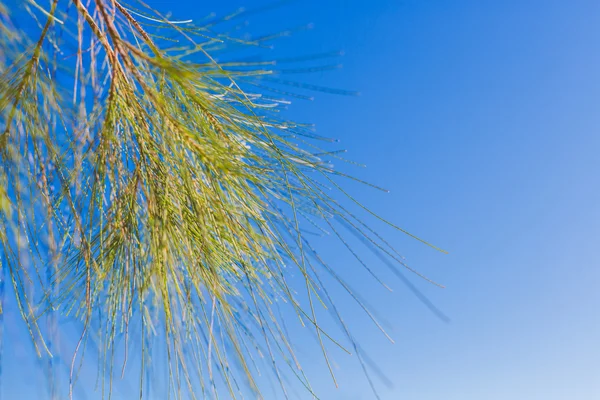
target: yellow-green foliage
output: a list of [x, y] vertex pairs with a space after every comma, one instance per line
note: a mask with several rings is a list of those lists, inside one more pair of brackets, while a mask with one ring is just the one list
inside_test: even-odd
[[[318, 326], [314, 306], [331, 302], [320, 281], [317, 269], [342, 278], [313, 252], [300, 226], [307, 223], [339, 235], [333, 223], [339, 220], [381, 251], [402, 265], [401, 257], [386, 242], [339, 203], [322, 183], [347, 196], [333, 178], [340, 176], [325, 159], [334, 155], [300, 139], [309, 134], [305, 126], [279, 119], [274, 107], [283, 102], [261, 95], [262, 77], [276, 72], [275, 62], [216, 62], [212, 55], [229, 45], [262, 46], [261, 40], [242, 40], [214, 32], [215, 20], [198, 25], [185, 21], [172, 21], [138, 1], [135, 6], [112, 0], [54, 1], [49, 5], [27, 0], [24, 5], [39, 25], [38, 36], [32, 39], [13, 25], [5, 7], [0, 5], [0, 61], [2, 68], [0, 83], [0, 215], [0, 234], [5, 264], [22, 314], [40, 354], [51, 353], [38, 319], [51, 309], [82, 321], [82, 344], [92, 332], [102, 354], [100, 367], [111, 381], [116, 338], [136, 336], [143, 345], [147, 334], [165, 338], [172, 387], [188, 386], [188, 393], [212, 397], [214, 367], [230, 390], [225, 397], [237, 397], [239, 376], [260, 396], [251, 354], [259, 354], [272, 360], [276, 376], [284, 386], [278, 369], [285, 364], [311, 390], [272, 308], [274, 299], [285, 299], [303, 322], [315, 330], [327, 361], [326, 341], [334, 341]], [[309, 307], [302, 306], [286, 282], [291, 267], [304, 278]], [[135, 319], [143, 323], [134, 335], [128, 328]], [[71, 376], [77, 375], [76, 351], [71, 368]], [[147, 363], [151, 350], [144, 347], [141, 352]]]

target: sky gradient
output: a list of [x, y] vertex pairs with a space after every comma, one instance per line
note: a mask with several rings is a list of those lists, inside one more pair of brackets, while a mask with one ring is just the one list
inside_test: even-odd
[[[249, 32], [261, 33], [314, 22], [314, 28], [275, 41], [277, 54], [304, 54], [344, 50], [343, 69], [318, 73], [306, 78], [311, 83], [361, 91], [358, 98], [316, 93], [314, 102], [294, 102], [287, 113], [290, 118], [316, 123], [319, 134], [340, 139], [339, 147], [348, 150], [348, 158], [367, 164], [367, 169], [340, 166], [355, 176], [391, 190], [386, 194], [350, 183], [348, 187], [366, 204], [405, 229], [450, 252], [443, 255], [406, 236], [376, 224], [406, 257], [408, 264], [447, 287], [442, 290], [408, 273], [404, 274], [451, 320], [447, 323], [434, 315], [374, 257], [371, 262], [395, 291], [390, 294], [360, 273], [346, 275], [384, 319], [396, 343], [391, 345], [340, 292], [339, 307], [357, 338], [388, 379], [373, 378], [382, 400], [448, 400], [591, 400], [600, 398], [600, 290], [599, 246], [600, 240], [600, 134], [600, 24], [600, 2], [590, 0], [554, 1], [425, 0], [307, 1], [293, 3], [250, 19]], [[326, 400], [366, 400], [375, 398], [355, 359], [334, 352], [339, 389], [334, 388], [317, 348], [304, 351], [304, 369], [312, 372], [313, 388]], [[221, 15], [238, 7], [266, 4], [252, 1], [215, 4], [185, 0], [177, 2], [153, 1], [148, 3], [187, 18], [201, 17], [213, 11]], [[31, 381], [21, 368], [8, 369], [4, 364], [4, 398], [27, 389]], [[334, 267], [359, 269], [349, 254], [338, 253], [333, 246], [322, 251]], [[14, 346], [6, 343], [8, 360], [15, 357]]]

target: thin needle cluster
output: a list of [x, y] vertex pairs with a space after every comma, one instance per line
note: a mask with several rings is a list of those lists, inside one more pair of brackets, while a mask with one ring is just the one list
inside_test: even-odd
[[[337, 181], [347, 176], [333, 169], [329, 161], [340, 156], [320, 148], [311, 127], [285, 120], [278, 111], [297, 95], [285, 88], [333, 91], [280, 78], [283, 72], [308, 72], [331, 67], [280, 69], [282, 64], [261, 59], [217, 61], [236, 49], [263, 49], [278, 34], [252, 39], [239, 39], [236, 24], [228, 34], [218, 30], [219, 23], [235, 24], [245, 11], [203, 21], [173, 20], [138, 1], [132, 4], [114, 0], [27, 0], [19, 9], [32, 28], [20, 29], [8, 8], [0, 3], [0, 235], [2, 271], [40, 356], [53, 357], [48, 338], [57, 334], [55, 324], [40, 324], [46, 318], [76, 318], [82, 325], [69, 370], [70, 396], [87, 346], [93, 342], [99, 352], [103, 394], [110, 396], [113, 377], [124, 373], [132, 351], [141, 366], [139, 393], [144, 398], [144, 377], [157, 350], [148, 345], [151, 337], [162, 339], [168, 367], [170, 392], [177, 397], [239, 398], [246, 387], [261, 397], [258, 358], [279, 382], [282, 396], [288, 397], [284, 375], [293, 373], [311, 394], [312, 390], [275, 308], [283, 300], [303, 324], [313, 330], [329, 367], [328, 346], [343, 346], [318, 325], [316, 307], [326, 307], [337, 319], [354, 354], [360, 352], [322, 283], [322, 273], [337, 279], [376, 323], [375, 319], [337, 272], [316, 253], [307, 238], [306, 227], [337, 237], [371, 274], [371, 270], [343, 236], [340, 228], [349, 229], [374, 249], [402, 267], [402, 258], [386, 241], [348, 209], [349, 203], [383, 221], [348, 194]], [[302, 279], [305, 293], [299, 294], [288, 284], [292, 272]]]

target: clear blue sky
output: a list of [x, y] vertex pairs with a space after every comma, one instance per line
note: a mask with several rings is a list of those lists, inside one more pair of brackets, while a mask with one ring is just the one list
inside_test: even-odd
[[[345, 1], [315, 2], [302, 6], [316, 21], [316, 33], [325, 47], [345, 48], [344, 70], [326, 75], [321, 81], [360, 89], [362, 97], [343, 100], [319, 96], [312, 108], [307, 106], [321, 132], [341, 138], [353, 156], [369, 165], [363, 176], [392, 190], [390, 195], [364, 194], [363, 198], [397, 223], [447, 249], [450, 255], [437, 254], [405, 237], [396, 240], [409, 262], [448, 286], [444, 291], [415, 282], [453, 320], [447, 325], [434, 318], [398, 283], [394, 294], [376, 294], [376, 304], [395, 328], [396, 345], [389, 345], [372, 329], [360, 337], [371, 344], [372, 354], [395, 386], [391, 390], [382, 389], [382, 398], [419, 400], [600, 399], [600, 290], [600, 264], [598, 254], [600, 239], [600, 156], [600, 24], [600, 3], [593, 1], [456, 1]], [[324, 382], [325, 399], [373, 399], [365, 382], [349, 373], [340, 379], [343, 388], [336, 390]]]
[[[392, 383], [389, 387], [374, 377], [382, 399], [437, 400], [591, 400], [600, 398], [600, 257], [600, 23], [600, 2], [591, 0], [547, 1], [433, 0], [371, 1], [305, 0], [252, 18], [248, 30], [259, 33], [312, 22], [315, 28], [275, 42], [278, 53], [299, 54], [344, 49], [343, 69], [307, 77], [312, 83], [359, 90], [359, 98], [317, 94], [314, 102], [295, 102], [287, 115], [316, 123], [320, 134], [340, 139], [350, 158], [368, 164], [366, 169], [342, 167], [361, 178], [390, 189], [390, 195], [350, 185], [363, 201], [397, 224], [449, 251], [448, 255], [440, 254], [409, 238], [382, 228], [413, 266], [447, 287], [441, 290], [413, 276], [406, 276], [452, 320], [445, 324], [426, 309], [397, 278], [383, 272], [395, 292], [387, 294], [361, 274], [349, 274], [349, 278], [386, 320], [396, 343], [392, 345], [346, 300], [339, 304], [355, 334]], [[323, 400], [354, 400], [375, 398], [354, 359], [335, 353], [336, 373], [341, 387], [335, 390], [317, 350], [313, 346], [303, 368], [313, 371], [313, 385]], [[151, 1], [158, 8], [173, 10], [175, 16], [200, 17], [214, 10], [220, 15], [241, 5], [251, 6], [265, 2]], [[355, 263], [348, 255], [325, 250], [332, 265], [346, 268]], [[12, 378], [15, 391], [28, 385], [17, 368]], [[373, 257], [374, 269], [386, 271]]]

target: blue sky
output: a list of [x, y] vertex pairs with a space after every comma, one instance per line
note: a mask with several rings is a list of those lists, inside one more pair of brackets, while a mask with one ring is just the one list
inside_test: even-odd
[[[359, 177], [390, 190], [388, 195], [349, 184], [365, 203], [399, 225], [449, 251], [447, 256], [381, 226], [411, 265], [447, 287], [442, 290], [407, 274], [413, 283], [451, 319], [447, 324], [437, 318], [374, 258], [373, 263], [395, 290], [388, 294], [358, 273], [348, 277], [385, 319], [396, 342], [392, 345], [344, 299], [338, 304], [360, 341], [393, 385], [374, 379], [383, 400], [474, 400], [535, 399], [552, 400], [600, 398], [599, 246], [600, 240], [600, 156], [600, 74], [600, 4], [596, 1], [490, 1], [486, 0], [306, 1], [291, 4], [252, 18], [248, 30], [260, 33], [312, 22], [315, 28], [275, 42], [277, 54], [303, 54], [343, 49], [342, 69], [306, 78], [316, 84], [360, 90], [360, 97], [346, 97], [317, 93], [313, 102], [295, 102], [287, 113], [291, 117], [316, 123], [320, 134], [340, 139], [350, 158], [368, 164], [366, 169], [342, 167]], [[306, 350], [304, 368], [313, 372], [313, 385], [323, 399], [374, 399], [355, 359], [335, 353], [336, 373], [341, 388], [336, 389], [327, 375], [317, 349]], [[208, 5], [197, 1], [152, 2], [158, 8], [173, 10], [175, 16], [200, 17], [212, 11], [221, 14], [239, 7], [266, 3], [250, 1]], [[348, 255], [324, 249], [333, 266], [345, 267], [353, 262]], [[15, 393], [28, 385], [17, 368], [8, 392]]]
[[[395, 327], [396, 344], [391, 346], [371, 335], [373, 354], [394, 384], [393, 390], [381, 390], [384, 399], [592, 399], [600, 397], [599, 294], [600, 273], [596, 251], [600, 237], [600, 194], [597, 182], [600, 117], [596, 109], [600, 95], [600, 45], [596, 20], [600, 10], [598, 2], [522, 1], [424, 1], [376, 2], [345, 2], [314, 14], [324, 16], [315, 29], [346, 50], [345, 69], [327, 77], [333, 85], [340, 83], [361, 89], [362, 97], [342, 100], [318, 98], [316, 109], [328, 109], [314, 116], [321, 132], [337, 132], [352, 155], [369, 165], [363, 176], [392, 190], [389, 195], [366, 196], [368, 203], [402, 226], [449, 250], [450, 255], [440, 255], [408, 239], [399, 237], [397, 242], [410, 263], [447, 285], [444, 291], [416, 282], [453, 321], [447, 325], [439, 322], [397, 285], [397, 294], [377, 296], [377, 304]], [[341, 390], [330, 390], [324, 399], [371, 399], [367, 386], [351, 376]]]

